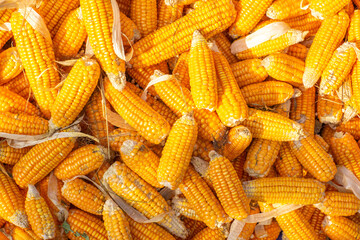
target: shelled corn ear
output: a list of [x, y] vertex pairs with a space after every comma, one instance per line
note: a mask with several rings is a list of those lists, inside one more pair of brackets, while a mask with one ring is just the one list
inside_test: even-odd
[[130, 240], [132, 239], [131, 234], [130, 227], [125, 214], [122, 210], [113, 200], [109, 199], [105, 202], [104, 208], [103, 215], [104, 224], [107, 231], [108, 237], [109, 240], [117, 240], [115, 239], [124, 240]]
[[262, 60], [258, 59], [254, 58], [255, 59], [249, 59], [237, 62], [238, 63], [233, 63], [230, 65], [235, 78], [237, 82], [239, 87], [241, 88], [248, 85], [264, 81], [268, 76], [268, 74], [264, 67], [262, 66], [261, 61]]
[[20, 12], [14, 11], [10, 20], [15, 41], [23, 66], [25, 70], [26, 76], [29, 81], [31, 89], [40, 108], [46, 118], [50, 118], [51, 114], [50, 111], [57, 95], [57, 91], [55, 88], [60, 81], [60, 77], [55, 62], [55, 56], [51, 39], [45, 37], [28, 23]]
[[154, 144], [158, 144], [166, 138], [170, 130], [170, 126], [168, 122], [158, 113], [154, 110], [144, 101], [138, 96], [127, 86], [121, 91], [116, 90], [108, 79], [105, 79], [104, 85], [105, 91], [105, 96], [114, 108], [125, 120], [128, 124], [134, 128], [146, 139]]
[[230, 1], [226, 0], [214, 1], [216, 0], [210, 0], [205, 2], [198, 8], [174, 22], [159, 29], [138, 41], [133, 47], [134, 49], [134, 56], [130, 62], [135, 67], [139, 67], [150, 66], [159, 63], [185, 51], [190, 48], [192, 36], [192, 34], [195, 30], [199, 30], [205, 38], [209, 38], [223, 31], [230, 26], [235, 19], [236, 12], [234, 6]]
[[21, 96], [26, 99], [32, 100], [33, 95], [31, 93], [29, 82], [24, 73], [19, 74], [19, 75], [2, 86], [3, 87]]
[[229, 64], [232, 64], [237, 62], [237, 58], [232, 54], [230, 49], [231, 43], [227, 37], [224, 33], [219, 33], [213, 37], [214, 42], [215, 40], [216, 45], [219, 49], [219, 50], [227, 60]]
[[186, 217], [192, 219], [199, 221], [201, 221], [201, 218], [197, 215], [195, 211], [189, 202], [186, 198], [181, 198], [177, 196], [175, 196], [172, 200], [172, 208], [176, 213]]
[[303, 175], [303, 170], [301, 165], [292, 151], [288, 143], [282, 143], [281, 147], [280, 148], [279, 155], [275, 162], [275, 166], [276, 170], [282, 178], [283, 177], [302, 177]]
[[157, 27], [158, 29], [169, 24], [170, 24], [178, 19], [183, 16], [182, 15], [184, 6], [180, 5], [173, 6], [169, 5], [167, 5], [165, 0], [162, 0], [158, 2], [157, 7], [158, 11], [157, 22]]
[[146, 36], [156, 30], [157, 26], [158, 16], [157, 1], [155, 0], [144, 0], [146, 1], [138, 0], [131, 0], [130, 11], [130, 17], [134, 22], [137, 26], [142, 36]]
[[247, 196], [251, 199], [258, 201], [270, 203], [300, 204], [312, 204], [321, 202], [324, 199], [326, 186], [322, 183], [316, 180], [310, 179], [299, 178], [285, 177], [278, 177], [274, 178], [260, 178], [255, 180], [249, 181], [243, 183], [244, 190]]
[[114, 43], [112, 38], [114, 21], [113, 19], [114, 13], [113, 13], [111, 1], [105, 0], [81, 0], [80, 2], [83, 19], [90, 44], [102, 68], [106, 73], [110, 81], [115, 89], [121, 91], [124, 87], [126, 83], [125, 70], [125, 61], [117, 56], [114, 47]]
[[157, 170], [158, 169], [160, 160], [158, 156], [142, 143], [138, 141], [132, 140], [129, 139], [123, 142], [119, 150], [120, 150], [121, 157], [124, 163], [133, 171], [137, 174], [148, 183], [154, 187], [159, 188], [165, 187], [157, 181]]
[[328, 216], [349, 216], [353, 215], [360, 210], [360, 200], [352, 193], [346, 193], [331, 191], [327, 192], [329, 191], [325, 192], [325, 197], [323, 201], [322, 202], [315, 205], [322, 212]]
[[325, 216], [325, 219], [323, 220], [322, 227], [323, 230], [326, 235], [333, 240], [339, 240], [344, 239], [355, 240], [360, 238], [360, 226], [349, 219], [339, 216], [338, 217], [332, 216]]
[[198, 127], [196, 122], [193, 116], [193, 112], [188, 114], [184, 115], [176, 121], [171, 130], [168, 137], [164, 147], [157, 171], [157, 179], [159, 183], [173, 190], [177, 188], [184, 178], [185, 174], [190, 162], [192, 154], [197, 138]]
[[2, 86], [0, 86], [0, 112], [8, 112], [16, 114], [17, 113], [19, 114], [24, 113], [29, 115], [40, 116], [41, 116], [41, 112], [31, 103], [19, 95], [6, 88]]
[[51, 124], [53, 124], [55, 128], [59, 128], [68, 126], [75, 120], [86, 104], [90, 98], [98, 82], [100, 74], [100, 67], [96, 61], [91, 59], [85, 58], [80, 58], [76, 63], [71, 70], [69, 74], [63, 83], [63, 85], [59, 93], [56, 98], [54, 103], [51, 109]]
[[[1, 10], [0, 11], [0, 23], [1, 25], [5, 23], [6, 22], [8, 22], [11, 17], [12, 13], [16, 10], [14, 9], [3, 9]], [[2, 49], [5, 44], [13, 35], [12, 31], [0, 30], [0, 46]]]
[[225, 126], [229, 127], [233, 127], [237, 125], [248, 117], [248, 108], [245, 100], [241, 91], [238, 86], [235, 78], [233, 74], [230, 66], [224, 55], [218, 50], [216, 44], [212, 47], [215, 48], [213, 52], [216, 73], [218, 82], [217, 87], [218, 102], [217, 106], [216, 111], [220, 119]]
[[3, 84], [8, 82], [12, 79], [16, 77], [18, 75], [23, 71], [23, 67], [21, 59], [16, 47], [12, 47], [7, 49], [0, 53], [0, 75], [1, 81], [0, 79], [0, 84]]
[[27, 217], [28, 215], [30, 225], [32, 229], [37, 236], [42, 239], [51, 239], [55, 237], [55, 223], [53, 219], [52, 215], [44, 199], [40, 195], [34, 185], [28, 185], [28, 189], [25, 202], [25, 206]]
[[26, 114], [22, 113], [18, 113], [16, 114], [8, 112], [0, 112], [0, 132], [8, 133], [12, 134], [31, 135], [38, 135], [47, 133], [49, 129], [49, 125], [47, 120], [41, 117]]
[[[305, 69], [303, 77], [303, 83], [306, 88], [309, 88], [315, 85], [318, 80], [328, 64], [331, 58], [332, 54], [339, 46], [346, 33], [346, 30], [349, 24], [349, 17], [346, 12], [343, 10], [337, 14], [324, 20], [321, 25], [317, 33], [309, 50], [305, 63]], [[332, 33], [331, 35], [328, 35], [329, 29], [331, 29]]]
[[343, 103], [339, 98], [337, 95], [326, 95], [322, 96], [318, 96], [317, 105], [316, 104], [317, 110], [317, 116], [320, 122], [324, 124], [334, 124], [336, 125], [340, 123], [342, 119], [343, 115], [342, 108], [343, 110]]
[[355, 9], [353, 16], [352, 14], [350, 18], [350, 23], [347, 37], [349, 42], [353, 42], [357, 44], [355, 45], [360, 48], [360, 30], [359, 26], [360, 22], [360, 11], [359, 9]]
[[78, 234], [87, 236], [89, 239], [104, 240], [108, 239], [107, 233], [103, 222], [98, 218], [90, 214], [78, 209], [69, 209], [69, 216], [66, 221], [66, 228], [65, 228], [67, 236], [70, 240], [77, 240], [82, 238]]
[[276, 19], [281, 20], [298, 16], [306, 14], [311, 11], [301, 9], [300, 6], [301, 0], [290, 1], [286, 0], [275, 0], [269, 7], [267, 10], [266, 15], [268, 17], [271, 19]]
[[251, 143], [252, 141], [252, 135], [249, 129], [241, 125], [240, 125], [230, 129], [227, 137], [227, 141], [224, 146], [223, 149], [223, 154], [228, 160], [232, 161], [242, 154]]
[[328, 0], [323, 1], [319, 0], [310, 0], [309, 3], [310, 3], [309, 8], [310, 10], [312, 15], [322, 20], [333, 16], [345, 7], [352, 1], [348, 0], [342, 0], [335, 2]]
[[304, 61], [306, 58], [308, 52], [308, 48], [304, 45], [299, 43], [297, 44], [295, 44], [291, 46], [290, 45], [286, 52], [287, 55], [292, 56]]
[[208, 227], [207, 227], [195, 235], [192, 239], [193, 240], [203, 240], [210, 239], [225, 240], [225, 236], [223, 232], [222, 232], [220, 228], [212, 229]]

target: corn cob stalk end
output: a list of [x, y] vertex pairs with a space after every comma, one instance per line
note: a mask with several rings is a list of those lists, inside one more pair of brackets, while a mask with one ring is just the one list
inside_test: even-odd
[[115, 73], [108, 72], [107, 74], [108, 78], [110, 81], [112, 85], [116, 90], [121, 91], [123, 90], [126, 84], [126, 78], [125, 73], [121, 72], [117, 73], [119, 74], [113, 74]]

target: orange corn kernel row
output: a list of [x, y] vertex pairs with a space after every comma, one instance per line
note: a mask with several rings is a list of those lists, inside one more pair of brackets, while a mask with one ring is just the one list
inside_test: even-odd
[[132, 240], [130, 226], [126, 218], [125, 214], [117, 204], [110, 199], [109, 199], [105, 202], [104, 206], [103, 217], [105, 228], [107, 230], [108, 238], [111, 239]]
[[268, 76], [268, 74], [265, 69], [262, 65], [262, 61], [259, 59], [254, 58], [256, 59], [249, 59], [234, 63], [233, 62], [230, 66], [231, 68], [235, 78], [240, 88], [254, 83], [258, 83], [264, 81]]
[[32, 100], [33, 97], [31, 93], [29, 82], [24, 73], [19, 74], [19, 75], [2, 86], [3, 87], [19, 95], [25, 99]]
[[0, 141], [0, 162], [3, 163], [10, 165], [15, 165], [20, 159], [23, 156], [31, 149], [31, 147], [19, 148], [14, 148], [8, 145], [6, 141], [2, 141], [1, 143]]
[[230, 129], [230, 130], [227, 137], [227, 141], [224, 146], [223, 149], [223, 153], [222, 153], [225, 157], [231, 161], [232, 161], [242, 154], [251, 143], [252, 141], [252, 135], [249, 129], [241, 125], [240, 125]]
[[19, 54], [16, 47], [11, 47], [0, 53], [0, 79], [0, 84], [2, 84], [6, 83], [20, 74], [23, 70], [22, 62]]

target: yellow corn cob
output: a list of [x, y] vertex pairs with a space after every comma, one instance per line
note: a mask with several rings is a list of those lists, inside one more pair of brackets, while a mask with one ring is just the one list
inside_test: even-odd
[[87, 176], [97, 183], [98, 184], [100, 184], [102, 178], [104, 174], [111, 165], [106, 161], [104, 161], [101, 167], [98, 169], [88, 174]]
[[53, 170], [71, 151], [75, 144], [76, 138], [60, 138], [48, 141], [36, 145], [16, 163], [13, 169], [13, 175], [14, 179], [19, 186], [19, 187], [23, 188], [27, 186], [27, 184], [35, 184], [41, 180]]
[[280, 148], [279, 155], [276, 161], [275, 162], [275, 166], [277, 171], [281, 177], [302, 177], [303, 175], [303, 170], [301, 165], [292, 151], [288, 143], [282, 143], [281, 147]]
[[48, 122], [47, 120], [40, 117], [21, 113], [20, 114], [16, 114], [8, 112], [0, 112], [0, 132], [3, 132], [12, 134], [31, 135], [37, 135], [46, 133], [49, 129]]
[[291, 142], [289, 143], [292, 151], [295, 155], [298, 160], [304, 168], [306, 170], [313, 176], [320, 181], [326, 182], [332, 180], [337, 170], [334, 162], [332, 158], [316, 141], [313, 136], [308, 136], [297, 141]]
[[226, 239], [224, 234], [221, 230], [220, 228], [212, 229], [208, 227], [207, 227], [195, 235], [192, 239], [193, 240], [205, 240], [209, 239], [224, 240]]
[[[199, 137], [198, 137], [194, 147], [193, 154], [192, 156], [194, 157], [198, 157], [208, 162], [210, 161], [208, 154], [211, 150], [215, 150], [214, 149], [212, 142], [205, 140]], [[229, 144], [224, 145], [229, 147], [227, 148], [229, 148], [233, 145]]]
[[107, 78], [104, 83], [105, 89], [105, 95], [111, 104], [120, 115], [145, 138], [149, 141], [155, 144], [158, 144], [165, 139], [169, 132], [170, 126], [168, 122], [158, 113], [154, 110], [139, 97], [129, 89], [127, 85], [121, 92], [116, 90], [111, 84]]
[[290, 98], [294, 96], [294, 90], [292, 86], [288, 84], [283, 82], [273, 81], [264, 81], [266, 82], [257, 83], [246, 86], [241, 89], [241, 91], [246, 101], [249, 106], [256, 107], [271, 106], [283, 103], [290, 99]]
[[351, 97], [349, 103], [346, 104], [349, 104], [355, 111], [359, 112], [360, 110], [360, 61], [356, 60], [351, 75], [351, 88], [352, 92], [351, 93]]
[[237, 58], [241, 60], [244, 59], [259, 58], [264, 57], [270, 54], [281, 51], [292, 45], [300, 42], [303, 41], [308, 32], [304, 32], [299, 30], [293, 29], [291, 29], [284, 34], [276, 38], [267, 41], [248, 49], [238, 53], [236, 53]]
[[1, 81], [0, 79], [0, 84], [2, 84], [6, 83], [17, 76], [18, 75], [23, 71], [22, 60], [21, 62], [20, 57], [16, 47], [12, 47], [0, 53], [0, 75]]
[[167, 5], [165, 0], [160, 0], [162, 1], [159, 1], [157, 6], [158, 10], [157, 23], [157, 28], [160, 28], [169, 24], [170, 24], [178, 19], [182, 16], [184, 6], [180, 5], [172, 6]]
[[307, 13], [307, 14], [283, 20], [284, 22], [288, 24], [291, 28], [303, 31], [307, 31], [309, 32], [306, 37], [315, 36], [315, 35], [317, 32], [321, 25], [322, 21], [316, 18], [309, 13]]
[[32, 100], [32, 95], [30, 90], [30, 86], [25, 74], [22, 73], [2, 86], [3, 87], [17, 94], [26, 99]]
[[288, 0], [275, 0], [270, 6], [267, 10], [266, 15], [268, 17], [272, 19], [276, 19], [281, 20], [294, 17], [301, 15], [303, 15], [311, 11], [307, 10], [302, 10], [300, 7], [301, 0], [290, 1]]
[[157, 188], [161, 188], [164, 186], [158, 182], [157, 177], [157, 170], [159, 166], [160, 161], [158, 156], [146, 147], [143, 143], [132, 140], [126, 140], [118, 150], [120, 151], [122, 161], [133, 171], [152, 186]]
[[81, 210], [77, 209], [69, 209], [69, 216], [66, 221], [70, 229], [65, 229], [67, 235], [70, 240], [79, 240], [84, 238], [80, 235], [84, 235], [91, 239], [102, 240], [106, 240], [108, 239], [106, 230], [104, 224], [101, 220], [96, 217]]
[[216, 111], [220, 119], [225, 126], [229, 127], [233, 127], [237, 125], [242, 121], [248, 117], [248, 109], [244, 98], [242, 92], [238, 86], [235, 78], [232, 72], [232, 70], [224, 55], [216, 49], [213, 53], [217, 78], [218, 80], [217, 90], [218, 98], [218, 102]]
[[315, 136], [314, 134], [314, 137], [317, 143], [327, 152], [329, 152], [330, 148], [330, 146], [320, 135], [316, 134]]
[[143, 180], [136, 174], [123, 164], [116, 162], [106, 171], [103, 177], [103, 182], [113, 191], [122, 198], [130, 205], [142, 213], [146, 218], [152, 218], [160, 214], [165, 214], [164, 218], [161, 221], [157, 222], [176, 236], [185, 237], [187, 233], [182, 222], [173, 214], [167, 212], [171, 209], [164, 198], [149, 184]]
[[291, 46], [290, 45], [286, 52], [287, 55], [295, 57], [301, 60], [305, 61], [308, 52], [308, 48], [304, 45], [299, 43], [297, 44], [295, 44]]
[[350, 0], [342, 0], [334, 2], [332, 1], [327, 0], [323, 1], [317, 0], [311, 0], [309, 1], [310, 5], [311, 14], [316, 17], [322, 20], [325, 19], [332, 17], [349, 4]]
[[105, 160], [106, 156], [106, 150], [103, 146], [90, 144], [77, 149], [72, 152], [55, 168], [54, 173], [57, 178], [63, 180], [72, 178], [78, 175], [85, 175], [99, 168]]
[[197, 137], [198, 128], [192, 113], [184, 115], [176, 121], [171, 130], [168, 137], [164, 147], [157, 172], [157, 179], [159, 183], [173, 190], [177, 188], [183, 179], [191, 159], [192, 154]]
[[214, 111], [217, 106], [218, 101], [217, 82], [217, 72], [215, 68], [214, 58], [211, 49], [210, 49], [206, 40], [199, 31], [196, 30], [193, 35], [193, 37], [189, 54], [188, 64], [190, 81], [191, 90], [193, 99], [195, 106], [199, 109], [206, 109], [212, 111]]
[[339, 131], [350, 133], [356, 140], [359, 140], [360, 138], [360, 131], [359, 133], [360, 125], [360, 118], [354, 118], [350, 120], [350, 121], [342, 123], [336, 128], [336, 132], [340, 132]]
[[325, 219], [323, 220], [322, 227], [323, 230], [326, 235], [333, 240], [340, 240], [344, 239], [355, 240], [360, 238], [360, 226], [349, 219], [339, 216], [340, 217], [335, 217], [325, 216]]
[[349, 42], [352, 42], [356, 43], [356, 47], [360, 47], [360, 30], [359, 26], [360, 22], [360, 10], [358, 9], [356, 9], [350, 19], [350, 23], [348, 31], [348, 35], [347, 37]]
[[[344, 10], [331, 17], [324, 20], [321, 25], [317, 33], [309, 50], [305, 63], [305, 69], [303, 77], [303, 83], [306, 88], [309, 88], [315, 85], [318, 80], [329, 62], [331, 58], [332, 54], [340, 44], [345, 35], [347, 28], [349, 24], [349, 17]], [[328, 35], [330, 29], [332, 35]]]
[[238, 2], [236, 6], [237, 14], [236, 20], [230, 28], [229, 31], [230, 36], [235, 39], [236, 38], [247, 35], [256, 25], [260, 21], [262, 17], [266, 12], [268, 8], [271, 4], [273, 0], [257, 1], [246, 0], [244, 1]]
[[330, 140], [330, 144], [331, 148], [335, 161], [338, 165], [342, 165], [344, 166], [354, 173], [354, 174], [360, 181], [360, 165], [358, 160], [360, 156], [360, 149], [357, 143], [352, 135], [348, 133], [337, 132]]
[[[42, 238], [37, 237], [35, 233], [30, 229], [23, 229], [19, 227], [15, 226], [11, 226], [12, 228], [10, 231], [12, 239], [15, 240], [41, 240]], [[8, 240], [8, 238], [7, 238], [3, 240]]]
[[185, 217], [199, 221], [201, 221], [201, 219], [195, 211], [191, 205], [186, 198], [181, 198], [177, 196], [175, 196], [172, 200], [172, 209], [178, 214], [185, 216]]
[[315, 210], [312, 215], [310, 220], [309, 221], [310, 225], [314, 228], [315, 232], [318, 234], [319, 240], [326, 240], [326, 236], [322, 230], [322, 228], [321, 230], [323, 220], [325, 216], [326, 215], [319, 210], [320, 209], [315, 209]]
[[105, 203], [104, 207], [103, 216], [104, 224], [107, 231], [108, 237], [108, 239], [113, 240], [119, 239], [120, 240], [130, 240], [132, 239], [129, 224], [126, 218], [126, 216], [119, 206], [110, 199], [108, 199]]
[[245, 160], [246, 160], [247, 151], [245, 151], [233, 161], [232, 162], [234, 168], [237, 173], [238, 177], [241, 181], [243, 180], [244, 170], [243, 168]]
[[302, 87], [302, 76], [304, 72], [305, 66], [304, 61], [301, 60], [289, 55], [281, 53], [274, 53], [265, 58], [261, 63], [264, 68], [269, 75], [277, 80], [286, 82], [296, 87]]
[[0, 172], [0, 193], [2, 197], [0, 200], [0, 217], [13, 224], [22, 228], [26, 228], [29, 227], [28, 219], [25, 213], [25, 204], [24, 206], [25, 199], [19, 190], [18, 186], [15, 183], [10, 177], [1, 171]]
[[237, 58], [231, 53], [230, 49], [231, 43], [224, 33], [220, 33], [216, 35], [213, 38], [216, 44], [220, 51], [227, 60], [229, 64], [232, 64], [237, 62]]
[[127, 16], [131, 15], [130, 14], [131, 0], [116, 0], [118, 4], [120, 11]]
[[53, 40], [54, 50], [56, 58], [61, 60], [74, 58], [78, 53], [84, 42], [87, 36], [84, 23], [82, 22], [82, 18], [81, 9], [77, 8], [69, 13], [59, 28]]
[[131, 0], [130, 15], [130, 17], [134, 22], [137, 26], [142, 36], [146, 36], [156, 30], [157, 26], [157, 22], [158, 18], [157, 13], [158, 13], [157, 8], [157, 1], [155, 0], [148, 0], [144, 1], [138, 0]]
[[[224, 146], [223, 150], [223, 154], [228, 160], [232, 161], [242, 154], [252, 141], [252, 135], [248, 128], [240, 125], [233, 128], [231, 128], [228, 134], [227, 138], [227, 142]], [[207, 151], [210, 152], [210, 150]]]
[[263, 177], [267, 176], [278, 155], [281, 146], [281, 142], [268, 140], [264, 139], [255, 139], [251, 144], [248, 151], [244, 165], [244, 170], [251, 176], [256, 178]]
[[300, 124], [276, 113], [258, 110], [249, 107], [249, 117], [242, 124], [248, 128], [252, 134], [254, 138], [259, 138], [271, 140], [276, 141], [288, 141], [299, 140], [302, 135], [303, 137], [304, 132]]
[[[254, 231], [256, 224], [257, 223], [246, 223], [243, 228], [237, 239], [242, 239], [246, 240], [250, 239], [250, 238], [254, 232]], [[255, 206], [250, 206], [250, 215], [256, 214], [260, 212], [259, 207]]]
[[28, 185], [28, 189], [25, 204], [26, 213], [29, 219], [30, 224], [32, 229], [37, 236], [42, 239], [51, 239], [55, 237], [55, 223], [52, 216], [48, 206], [45, 201], [40, 195], [34, 185]]
[[333, 94], [335, 90], [337, 90], [343, 83], [350, 72], [353, 66], [356, 61], [356, 54], [354, 48], [356, 44], [346, 42], [336, 49], [332, 56], [321, 77], [321, 81], [319, 91], [319, 95], [324, 95]]
[[359, 212], [351, 216], [346, 217], [351, 220], [357, 224], [359, 224], [360, 222], [360, 213]]
[[132, 237], [133, 240], [139, 240], [156, 239], [160, 239], [175, 240], [175, 238], [169, 233], [166, 230], [154, 223], [149, 223], [143, 224], [145, 223], [139, 223], [130, 218], [130, 217], [126, 216], [127, 220], [129, 224]]
[[[1, 10], [0, 11], [0, 23], [1, 25], [5, 23], [6, 22], [8, 22], [11, 17], [12, 13], [16, 10], [14, 9], [3, 9]], [[0, 44], [1, 50], [3, 47], [9, 39], [11, 39], [13, 35], [12, 31], [10, 31], [0, 30]]]
[[179, 81], [183, 86], [190, 90], [190, 79], [188, 69], [188, 60], [189, 52], [185, 52], [180, 55], [174, 68], [172, 73]]
[[320, 122], [326, 124], [335, 124], [335, 125], [340, 123], [343, 115], [342, 108], [343, 108], [343, 104], [342, 102], [337, 95], [325, 95], [323, 96], [318, 96], [318, 100], [316, 105], [317, 109], [317, 116]]
[[135, 41], [140, 39], [141, 37], [141, 35], [135, 23], [129, 18], [124, 14], [121, 11], [120, 14], [120, 19], [121, 27], [122, 35], [123, 33], [122, 39], [124, 46], [128, 46], [132, 45]]
[[97, 84], [100, 74], [100, 67], [95, 60], [84, 58], [80, 58], [76, 63], [63, 83], [63, 85], [51, 109], [51, 124], [54, 124], [54, 127], [57, 128], [65, 127], [69, 125], [75, 120], [86, 104], [95, 88]]
[[293, 98], [292, 101], [290, 114], [290, 118], [295, 121], [301, 124], [306, 132], [312, 135], [314, 134], [315, 122], [315, 95], [316, 91], [315, 87], [313, 87], [303, 91], [301, 96], [297, 98]]
[[3, 163], [11, 165], [15, 165], [19, 160], [22, 156], [23, 156], [29, 151], [31, 147], [19, 148], [14, 148], [8, 145], [6, 141], [2, 141], [1, 143], [0, 141], [0, 162]]
[[249, 181], [243, 183], [244, 190], [247, 196], [251, 199], [258, 201], [270, 203], [302, 204], [312, 204], [321, 202], [324, 198], [326, 186], [322, 183], [316, 180], [310, 179], [301, 178], [283, 177], [279, 177], [275, 178], [260, 178], [255, 180]]
[[110, 146], [113, 151], [121, 151], [121, 147], [126, 140], [131, 140], [135, 141], [139, 143], [143, 143], [145, 145], [149, 147], [153, 145], [149, 143], [138, 133], [138, 132], [124, 128], [118, 128], [109, 133], [109, 140]]
[[360, 200], [352, 193], [344, 193], [332, 191], [326, 191], [325, 196], [324, 200], [320, 203], [314, 205], [322, 212], [328, 216], [349, 216], [353, 215], [358, 211], [360, 210]]
[[226, 213], [232, 218], [239, 220], [246, 218], [250, 213], [249, 200], [246, 196], [244, 192], [240, 181], [234, 168], [229, 160], [214, 151], [209, 152], [210, 162], [209, 168], [207, 173], [210, 177], [214, 188], [219, 199]]
[[207, 226], [213, 229], [218, 226], [230, 220], [226, 214], [219, 201], [215, 196], [207, 184], [194, 169], [190, 166], [188, 170], [182, 183], [179, 187], [181, 191], [189, 202], [195, 211], [204, 222]]
[[261, 60], [259, 59], [246, 59], [248, 60], [241, 61], [230, 65], [233, 73], [237, 82], [239, 87], [241, 88], [250, 84], [261, 82], [265, 80], [268, 76], [268, 74], [265, 69], [261, 64]]
[[0, 87], [0, 112], [8, 112], [16, 114], [22, 114], [22, 113], [30, 115], [36, 115], [40, 116], [41, 114], [40, 112], [35, 106], [19, 95], [13, 92], [8, 89], [1, 86]]
[[227, 29], [234, 20], [236, 12], [234, 7], [230, 1], [226, 0], [210, 0], [205, 2], [201, 7], [196, 9], [190, 13], [170, 24], [161, 28], [137, 42], [134, 46], [134, 56], [130, 62], [135, 67], [141, 67], [153, 65], [159, 63], [185, 51], [190, 48], [192, 36], [192, 33], [196, 30], [201, 31], [205, 38], [209, 38]]
[[111, 1], [103, 0], [80, 0], [81, 9], [85, 26], [89, 41], [97, 59], [99, 61], [102, 68], [106, 73], [114, 88], [120, 91], [123, 90], [126, 83], [125, 70], [125, 62], [116, 55], [113, 45], [112, 35], [113, 33], [113, 14]]
[[197, 221], [189, 218], [183, 217], [182, 218], [182, 219], [189, 233], [187, 239], [192, 239], [193, 237], [194, 236], [201, 231], [206, 228], [206, 224], [205, 223], [201, 221]]
[[302, 214], [307, 221], [310, 222], [312, 216], [317, 209], [317, 208], [312, 205], [307, 205], [305, 206], [300, 209]]
[[269, 225], [265, 225], [263, 226], [264, 228], [265, 234], [261, 235], [258, 238], [258, 234], [257, 236], [255, 231], [255, 236], [250, 238], [252, 240], [276, 240], [278, 237], [281, 231], [281, 229], [279, 225], [276, 221], [272, 221]]
[[[26, 76], [29, 81], [31, 89], [40, 108], [46, 118], [50, 118], [50, 110], [57, 94], [55, 87], [60, 81], [60, 77], [57, 71], [57, 68], [55, 64], [55, 57], [52, 46], [51, 40], [46, 39], [25, 20], [21, 13], [16, 11], [12, 15], [10, 22], [19, 54], [26, 73]], [[30, 48], [33, 51], [29, 51]]]

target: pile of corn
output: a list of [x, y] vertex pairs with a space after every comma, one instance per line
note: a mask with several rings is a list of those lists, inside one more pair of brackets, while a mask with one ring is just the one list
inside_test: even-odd
[[360, 240], [360, 147], [360, 117], [360, 8], [360, 0], [76, 0], [0, 1], [0, 240], [75, 239], [102, 240], [108, 239], [159, 240], [191, 239], [196, 240], [276, 240], [282, 231], [282, 238], [292, 240]]

